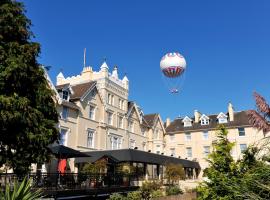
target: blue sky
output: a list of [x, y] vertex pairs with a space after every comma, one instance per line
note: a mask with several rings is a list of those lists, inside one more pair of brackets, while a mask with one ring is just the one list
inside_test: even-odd
[[[252, 92], [257, 91], [269, 99], [270, 79], [270, 1], [266, 0], [255, 1], [247, 0], [206, 0], [202, 1], [190, 0], [161, 1], [155, 0], [146, 1], [142, 0], [131, 1], [123, 0], [108, 1], [104, 0], [37, 0], [24, 0], [27, 11], [27, 15], [32, 21], [33, 25], [32, 30], [36, 36], [35, 40], [41, 43], [40, 63], [52, 66], [49, 73], [53, 81], [62, 67], [65, 76], [79, 74], [83, 67], [83, 49], [87, 48], [87, 64], [98, 70], [105, 56], [111, 71], [114, 65], [118, 66], [121, 77], [126, 73], [130, 81], [130, 99], [136, 101], [143, 109], [145, 113], [159, 112], [163, 118], [187, 115], [193, 115], [193, 110], [197, 109], [203, 113], [210, 114], [226, 111], [228, 102], [232, 102], [236, 110], [254, 109], [254, 103]], [[162, 79], [159, 64], [161, 58], [165, 53], [177, 51], [183, 54], [187, 61], [187, 68], [185, 80], [179, 95], [173, 95], [169, 93]]]

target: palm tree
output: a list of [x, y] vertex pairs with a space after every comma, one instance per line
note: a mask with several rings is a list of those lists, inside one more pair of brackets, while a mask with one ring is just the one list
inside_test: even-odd
[[266, 101], [261, 95], [256, 92], [254, 92], [254, 96], [256, 103], [257, 110], [252, 110], [248, 111], [249, 120], [253, 127], [263, 131], [264, 137], [266, 134], [266, 133], [270, 131], [270, 107]]

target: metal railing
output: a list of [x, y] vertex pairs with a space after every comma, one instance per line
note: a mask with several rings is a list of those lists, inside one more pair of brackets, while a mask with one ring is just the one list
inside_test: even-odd
[[[110, 173], [87, 174], [83, 173], [36, 173], [32, 174], [27, 174], [26, 177], [31, 180], [31, 184], [33, 188], [40, 188], [44, 190], [61, 190], [66, 189], [64, 190], [71, 189], [69, 190], [80, 189], [103, 188], [115, 186], [116, 187], [123, 187], [134, 186], [134, 182], [140, 179], [140, 175], [134, 174]], [[18, 176], [12, 173], [5, 173], [0, 175], [0, 186], [3, 190], [7, 184], [12, 188], [17, 180], [18, 183], [26, 176]]]

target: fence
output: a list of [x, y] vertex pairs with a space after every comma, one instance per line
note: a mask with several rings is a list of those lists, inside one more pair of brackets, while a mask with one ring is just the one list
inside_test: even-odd
[[118, 187], [124, 187], [133, 186], [136, 181], [139, 180], [139, 176], [135, 174], [124, 174], [116, 173], [112, 174], [108, 173], [90, 174], [80, 173], [42, 173], [28, 174], [25, 176], [17, 176], [16, 174], [9, 173], [5, 174], [0, 174], [0, 184], [2, 191], [7, 184], [12, 188], [15, 182], [17, 181], [21, 182], [24, 177], [31, 180], [32, 188], [41, 188], [45, 190], [52, 190], [75, 189], [83, 189], [100, 188], [104, 188], [113, 186]]

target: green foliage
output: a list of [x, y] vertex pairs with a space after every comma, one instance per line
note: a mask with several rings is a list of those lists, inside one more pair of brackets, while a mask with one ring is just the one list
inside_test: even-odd
[[142, 199], [141, 192], [139, 191], [135, 191], [133, 192], [129, 192], [127, 196], [127, 199], [130, 200], [141, 200]]
[[31, 22], [25, 15], [24, 4], [11, 0], [2, 0], [0, 4], [0, 90], [0, 130], [1, 134], [0, 141], [0, 167], [8, 163], [14, 169], [15, 173], [20, 174], [28, 173], [31, 163], [42, 163], [49, 159], [49, 152], [47, 146], [57, 140], [59, 134], [57, 129], [58, 115], [55, 103], [52, 97], [53, 93], [48, 84], [44, 75], [44, 71], [37, 62], [37, 58], [40, 52], [40, 44], [30, 41], [33, 35], [30, 31]]
[[12, 190], [10, 185], [6, 185], [5, 191], [3, 193], [0, 189], [0, 199], [11, 200], [33, 200], [37, 199], [41, 197], [41, 191], [39, 190], [33, 191], [31, 187], [31, 182], [25, 178], [24, 179], [20, 184], [17, 182], [15, 182], [13, 190]]
[[166, 195], [171, 196], [169, 195], [174, 195], [183, 194], [183, 192], [180, 188], [179, 186], [168, 186], [170, 187], [166, 187]]
[[209, 167], [204, 172], [204, 176], [206, 176], [208, 180], [203, 182], [198, 188], [199, 195], [199, 199], [237, 199], [238, 194], [235, 188], [237, 185], [238, 180], [237, 173], [237, 166], [232, 157], [230, 153], [234, 145], [234, 144], [228, 141], [227, 136], [228, 132], [224, 126], [220, 126], [217, 135], [218, 140], [213, 146], [214, 150], [209, 156]]
[[180, 180], [185, 178], [185, 174], [184, 169], [181, 164], [174, 164], [170, 163], [166, 165], [165, 170], [165, 177], [168, 181], [169, 184], [173, 184], [179, 181]]
[[232, 199], [243, 200], [247, 199], [254, 200], [270, 199], [270, 166], [263, 161], [256, 159], [260, 151], [257, 147], [249, 147], [244, 153], [242, 159], [237, 162], [233, 161], [230, 152], [233, 146], [233, 143], [230, 143], [227, 138], [227, 131], [224, 127], [220, 127], [220, 131], [218, 134], [218, 142], [214, 146], [214, 151], [210, 154], [209, 159], [209, 168], [204, 171], [205, 175], [209, 180], [203, 182], [198, 188], [199, 200], [209, 199], [220, 200], [228, 200]]
[[94, 163], [88, 163], [84, 165], [81, 171], [83, 173], [89, 174], [90, 173], [104, 173], [106, 168], [106, 162], [102, 161], [98, 161]]
[[132, 174], [135, 172], [135, 166], [131, 165], [128, 163], [120, 163], [117, 167], [117, 172], [122, 173], [127, 175]]
[[124, 196], [118, 193], [114, 193], [111, 195], [110, 196], [108, 200], [127, 200], [127, 197]]
[[142, 199], [147, 200], [151, 199], [152, 193], [155, 191], [160, 189], [161, 187], [161, 183], [154, 181], [150, 182], [144, 182], [140, 188], [140, 192], [141, 192]]
[[151, 196], [153, 198], [163, 197], [164, 195], [163, 196], [163, 191], [161, 190], [154, 190], [156, 191], [152, 191]]

